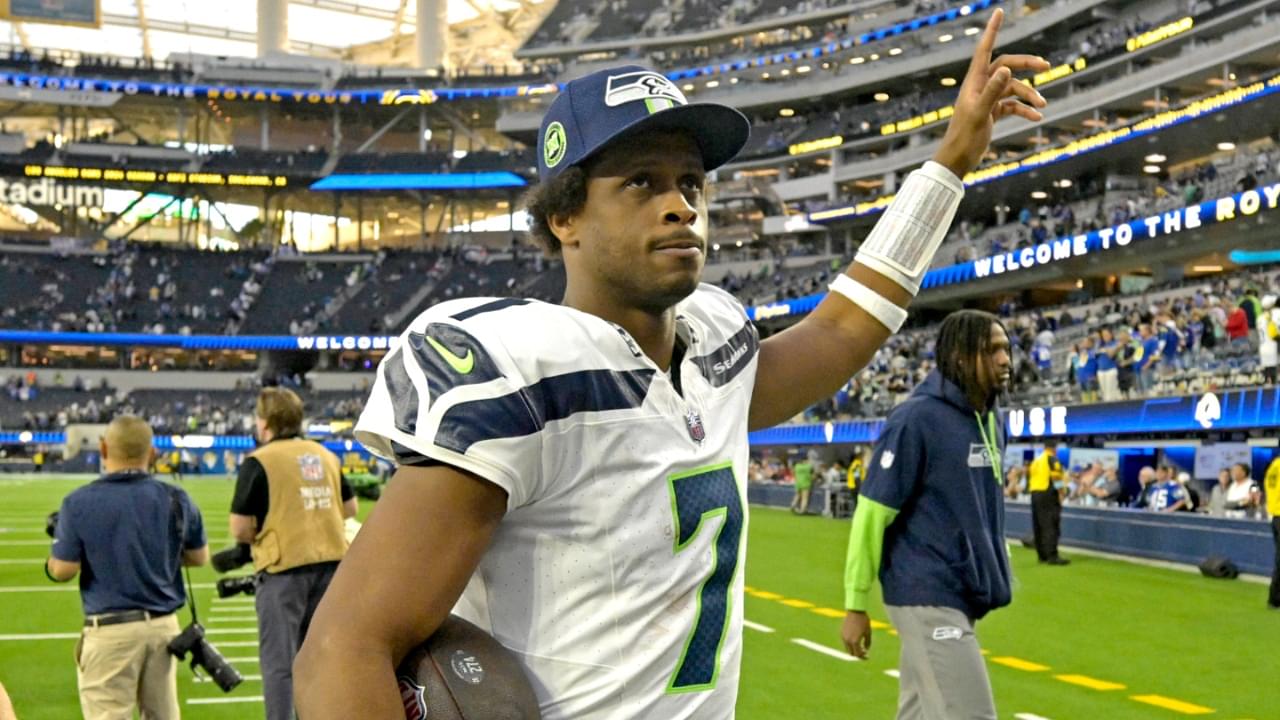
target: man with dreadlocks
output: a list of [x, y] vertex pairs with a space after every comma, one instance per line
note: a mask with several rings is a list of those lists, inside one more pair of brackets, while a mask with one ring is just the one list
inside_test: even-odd
[[867, 598], [878, 570], [885, 605], [902, 641], [898, 720], [996, 719], [994, 701], [974, 629], [975, 621], [1011, 601], [1009, 561], [1005, 547], [1001, 463], [1005, 434], [996, 405], [997, 397], [1010, 381], [1010, 340], [999, 319], [983, 311], [961, 310], [945, 318], [935, 347], [939, 366], [888, 419], [875, 448], [853, 520], [845, 576], [847, 614], [842, 633], [848, 652], [864, 659], [872, 641]]

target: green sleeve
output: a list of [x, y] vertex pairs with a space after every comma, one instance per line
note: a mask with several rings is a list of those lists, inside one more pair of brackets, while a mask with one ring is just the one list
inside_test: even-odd
[[862, 496], [858, 501], [852, 523], [846, 559], [845, 577], [845, 610], [866, 611], [869, 594], [880, 567], [885, 529], [893, 522], [899, 511]]

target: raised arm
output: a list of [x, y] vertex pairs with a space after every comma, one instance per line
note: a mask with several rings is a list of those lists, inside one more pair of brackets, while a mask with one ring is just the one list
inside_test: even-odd
[[1044, 71], [1050, 65], [1040, 57], [1013, 55], [991, 58], [1004, 11], [996, 9], [979, 42], [955, 104], [955, 111], [934, 161], [907, 178], [899, 194], [863, 244], [848, 270], [832, 285], [832, 291], [805, 320], [762, 342], [749, 423], [752, 429], [768, 427], [788, 419], [818, 400], [831, 395], [870, 360], [878, 347], [905, 322], [907, 306], [918, 291], [923, 275], [948, 229], [963, 192], [962, 177], [976, 167], [989, 144], [994, 122], [1012, 115], [1039, 122], [1045, 100], [1027, 84], [1011, 79], [1014, 71]]
[[428, 638], [448, 615], [479, 562], [506, 508], [507, 496], [502, 488], [449, 466], [422, 467], [400, 467], [348, 551], [317, 610], [294, 665], [295, 701], [300, 720], [335, 718], [404, 719], [404, 711], [393, 670], [413, 647]]

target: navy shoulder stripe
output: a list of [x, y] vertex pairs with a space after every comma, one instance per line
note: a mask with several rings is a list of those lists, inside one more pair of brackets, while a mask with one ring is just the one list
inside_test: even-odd
[[451, 316], [453, 320], [463, 321], [474, 316], [499, 310], [509, 307], [529, 304], [530, 300], [515, 298], [504, 298], [480, 305], [470, 309], [463, 311]]
[[644, 402], [655, 372], [650, 369], [629, 371], [594, 370], [574, 372], [550, 377], [500, 397], [458, 403], [447, 411], [442, 418], [434, 441], [436, 445], [464, 455], [472, 444], [489, 440], [528, 436], [542, 430], [548, 422], [564, 419], [583, 412], [599, 412], [640, 407]]
[[692, 360], [706, 379], [715, 387], [722, 386], [732, 381], [757, 353], [759, 344], [758, 331], [748, 320], [726, 343], [707, 354], [695, 357]]
[[381, 370], [386, 388], [392, 404], [395, 427], [400, 431], [409, 435], [415, 435], [419, 403], [418, 392], [404, 367], [403, 350], [398, 349], [386, 357], [382, 363]]

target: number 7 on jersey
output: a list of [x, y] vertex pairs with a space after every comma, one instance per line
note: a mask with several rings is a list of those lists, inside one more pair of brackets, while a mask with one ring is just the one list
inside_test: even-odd
[[710, 572], [699, 589], [696, 618], [667, 689], [668, 693], [701, 691], [714, 688], [719, 672], [719, 656], [727, 630], [731, 611], [729, 590], [736, 574], [744, 514], [731, 462], [674, 475], [668, 479], [675, 525], [675, 554], [683, 553], [702, 529], [720, 518], [713, 542]]

